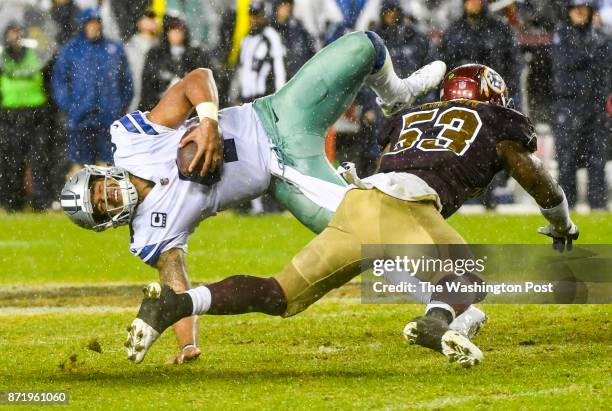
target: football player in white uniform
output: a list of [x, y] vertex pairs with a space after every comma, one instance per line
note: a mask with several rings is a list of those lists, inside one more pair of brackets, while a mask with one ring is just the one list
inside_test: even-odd
[[[356, 32], [343, 37], [322, 50], [307, 63], [294, 78], [275, 94], [241, 106], [218, 111], [218, 96], [212, 73], [209, 69], [196, 69], [172, 86], [150, 112], [137, 111], [123, 116], [111, 125], [115, 167], [88, 166], [73, 176], [66, 184], [61, 194], [62, 207], [71, 220], [83, 227], [97, 231], [126, 224], [130, 225], [130, 250], [144, 262], [158, 269], [161, 281], [177, 292], [190, 288], [184, 257], [188, 237], [202, 220], [216, 213], [269, 191], [303, 223], [317, 233], [325, 228], [346, 191], [346, 184], [331, 168], [324, 155], [324, 139], [326, 131], [351, 103], [360, 87], [365, 83], [375, 90], [384, 113], [394, 113], [437, 86], [443, 78], [446, 68], [443, 62], [434, 62], [403, 80], [396, 76], [388, 53], [381, 39], [373, 32]], [[176, 323], [175, 332], [181, 350], [174, 360], [178, 363], [198, 357], [196, 317], [187, 317]], [[199, 179], [182, 176], [177, 167], [177, 149], [194, 140], [198, 148], [188, 171], [193, 172], [200, 159], [204, 158]], [[200, 120], [187, 120], [195, 108]], [[190, 127], [196, 127], [194, 131], [184, 135]]]

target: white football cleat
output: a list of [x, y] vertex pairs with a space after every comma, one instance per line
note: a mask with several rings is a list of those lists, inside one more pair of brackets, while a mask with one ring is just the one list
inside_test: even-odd
[[413, 322], [410, 322], [404, 327], [403, 332], [404, 337], [409, 344], [415, 344], [419, 334], [417, 330], [418, 329], [417, 322], [415, 321], [411, 321]]
[[142, 289], [145, 298], [150, 298], [157, 299], [160, 297], [161, 293], [161, 286], [160, 284], [156, 282], [151, 282], [153, 283], [150, 283]]
[[448, 326], [441, 321], [430, 317], [419, 317], [406, 325], [403, 331], [404, 338], [411, 344], [417, 344], [441, 353], [447, 357], [450, 362], [456, 362], [465, 367], [469, 367], [481, 363], [483, 359], [483, 355], [480, 349], [474, 344], [467, 337], [456, 331], [448, 329]]
[[465, 336], [458, 332], [453, 330], [448, 330], [442, 337], [442, 353], [448, 358], [450, 362], [456, 362], [462, 366], [467, 368], [481, 363], [483, 359], [483, 355], [480, 349]]
[[398, 94], [395, 100], [388, 102], [383, 100], [378, 97], [376, 101], [386, 117], [390, 116], [407, 107], [412, 106], [417, 99], [422, 96], [437, 88], [443, 79], [446, 73], [446, 64], [438, 60], [422, 67], [401, 82], [405, 85], [405, 93]]
[[[155, 341], [159, 338], [160, 334], [148, 324], [140, 318], [136, 318], [127, 329], [128, 333], [127, 339], [124, 345], [127, 349], [128, 359], [138, 364], [143, 360], [149, 349]], [[161, 292], [161, 285], [156, 282], [152, 282], [143, 288], [143, 292], [145, 300], [150, 299], [159, 299]]]
[[142, 362], [148, 351], [155, 341], [159, 338], [160, 334], [149, 325], [137, 317], [128, 328], [128, 335], [125, 344], [127, 351], [128, 359], [137, 364]]

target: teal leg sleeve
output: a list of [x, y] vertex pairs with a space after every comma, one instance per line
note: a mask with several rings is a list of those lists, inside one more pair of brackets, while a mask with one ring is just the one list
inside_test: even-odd
[[[346, 185], [344, 181], [337, 175], [327, 160], [324, 150], [324, 141], [327, 131], [352, 103], [361, 86], [376, 64], [377, 54], [372, 42], [364, 32], [356, 32], [344, 36], [323, 49], [307, 62], [295, 76], [282, 88], [276, 94], [257, 100], [254, 106], [264, 128], [277, 148], [282, 163], [293, 167], [302, 173], [314, 177], [339, 185]], [[309, 201], [299, 190], [287, 190], [284, 183], [275, 185], [272, 191], [276, 198], [290, 210], [301, 222], [310, 227], [320, 227], [320, 220], [328, 220], [332, 214], [327, 209], [315, 213], [313, 207], [319, 207]]]
[[274, 179], [271, 192], [277, 200], [287, 207], [298, 220], [312, 231], [317, 234], [323, 231], [333, 216], [335, 212], [319, 206], [307, 198], [297, 187], [286, 181], [279, 179]]
[[366, 77], [372, 70], [376, 62], [376, 52], [371, 41], [364, 32], [356, 32], [344, 36], [323, 49], [307, 62], [290, 82], [270, 97], [272, 107], [278, 118], [276, 125], [282, 137], [292, 142], [294, 133], [306, 133], [324, 137], [327, 130], [348, 108], [363, 84]]

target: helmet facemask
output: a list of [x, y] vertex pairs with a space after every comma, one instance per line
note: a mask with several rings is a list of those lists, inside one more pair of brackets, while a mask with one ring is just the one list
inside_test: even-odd
[[[100, 231], [110, 227], [115, 227], [129, 223], [131, 219], [131, 214], [137, 202], [137, 194], [135, 189], [129, 178], [128, 174], [125, 170], [121, 170], [119, 175], [112, 170], [108, 170], [103, 177], [103, 190], [106, 213], [102, 215], [93, 211], [94, 219], [99, 224], [93, 227], [94, 230]], [[114, 203], [119, 203], [119, 195], [121, 198], [121, 205], [116, 207], [112, 207], [108, 197], [109, 188], [118, 186], [119, 190], [112, 191], [116, 196]], [[90, 196], [92, 195], [91, 191], [95, 178], [90, 181]], [[132, 204], [132, 193], [135, 200]]]

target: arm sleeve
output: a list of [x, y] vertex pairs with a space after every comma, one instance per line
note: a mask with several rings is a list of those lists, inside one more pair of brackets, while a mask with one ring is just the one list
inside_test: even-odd
[[187, 241], [189, 236], [188, 233], [183, 233], [178, 236], [161, 241], [157, 243], [151, 244], [141, 248], [130, 248], [130, 250], [134, 255], [139, 257], [146, 264], [154, 267], [162, 253], [174, 248], [178, 248], [182, 250], [186, 253], [187, 251]]

